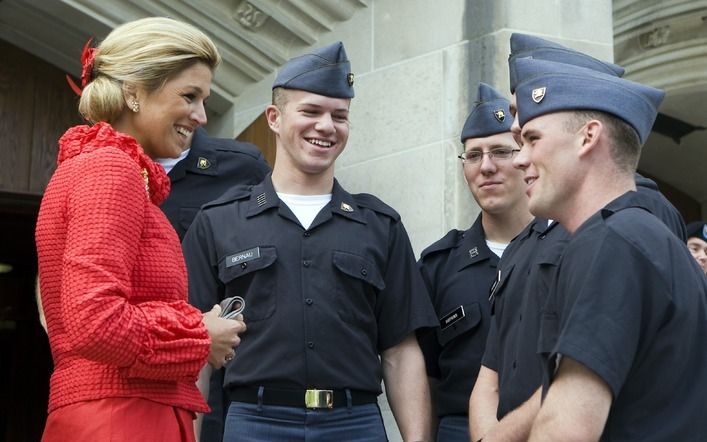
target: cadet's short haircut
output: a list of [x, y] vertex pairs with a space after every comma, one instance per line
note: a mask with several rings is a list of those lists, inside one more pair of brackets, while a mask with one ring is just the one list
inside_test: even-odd
[[272, 90], [272, 104], [276, 106], [281, 112], [285, 107], [288, 101], [288, 98], [286, 89], [282, 87], [277, 87]]
[[641, 151], [641, 144], [637, 131], [630, 125], [626, 122], [610, 114], [599, 111], [579, 111], [569, 111], [570, 116], [566, 121], [565, 129], [569, 132], [576, 132], [583, 125], [591, 120], [599, 120], [608, 130], [608, 135], [611, 143], [610, 150], [611, 155], [614, 161], [619, 168], [624, 171], [633, 173], [636, 171]]

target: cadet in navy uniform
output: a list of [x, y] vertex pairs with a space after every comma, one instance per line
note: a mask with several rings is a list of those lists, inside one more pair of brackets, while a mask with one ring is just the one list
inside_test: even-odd
[[514, 163], [526, 171], [530, 211], [536, 215], [558, 220], [571, 234], [542, 312], [538, 349], [544, 361], [543, 403], [531, 430], [530, 441], [579, 440], [645, 441], [650, 440], [703, 440], [707, 432], [707, 405], [703, 393], [707, 387], [707, 358], [703, 338], [707, 333], [707, 280], [695, 270], [693, 259], [682, 242], [636, 198], [634, 175], [642, 144], [648, 135], [664, 95], [663, 91], [577, 66], [534, 59], [518, 59], [516, 67], [521, 81], [516, 89], [517, 107], [523, 146]]
[[242, 337], [235, 360], [226, 367], [225, 385], [232, 400], [226, 421], [224, 441], [301, 440], [387, 440], [383, 423], [376, 401], [384, 378], [389, 401], [404, 440], [430, 440], [430, 401], [423, 358], [415, 334], [418, 329], [435, 326], [437, 321], [422, 282], [406, 232], [396, 211], [369, 194], [348, 194], [334, 178], [334, 162], [347, 143], [354, 77], [341, 42], [288, 61], [279, 73], [273, 86], [273, 104], [266, 108], [267, 123], [276, 135], [277, 155], [272, 175], [256, 186], [234, 188], [218, 200], [202, 207], [184, 241], [191, 302], [204, 309], [226, 296], [239, 295], [246, 299], [245, 318], [249, 330]]
[[687, 245], [690, 252], [698, 263], [704, 273], [707, 274], [707, 222], [700, 221], [690, 223], [687, 227]]
[[[233, 186], [260, 183], [271, 170], [260, 151], [255, 145], [230, 139], [210, 137], [203, 128], [198, 128], [192, 135], [189, 147], [183, 151], [181, 157], [174, 159], [169, 158], [156, 160], [166, 169], [171, 184], [170, 193], [160, 207], [182, 240], [202, 204], [216, 199]], [[225, 412], [230, 402], [223, 392], [223, 377], [224, 369], [213, 372], [209, 387], [208, 402], [212, 412], [204, 415], [201, 423], [200, 442], [214, 442], [222, 440]]]
[[441, 239], [424, 250], [419, 261], [421, 271], [441, 325], [424, 337], [422, 344], [439, 422], [437, 434], [437, 441], [469, 441], [468, 400], [480, 365], [489, 325], [490, 310], [489, 289], [496, 274], [496, 265], [506, 246], [532, 218], [527, 206], [526, 185], [521, 171], [512, 167], [512, 157], [519, 149], [510, 131], [512, 120], [509, 110], [509, 101], [488, 85], [479, 83], [477, 104], [466, 120], [460, 137], [465, 151], [460, 155], [464, 176], [473, 197], [481, 209], [481, 214], [467, 231], [451, 230]]
[[243, 184], [258, 184], [271, 170], [260, 151], [255, 145], [230, 139], [210, 137], [202, 127], [193, 132], [190, 148], [186, 149], [178, 159], [165, 159], [157, 160], [166, 168], [171, 183], [170, 194], [160, 207], [174, 227], [180, 239], [183, 239], [196, 214], [202, 205], [219, 197], [227, 190], [236, 185]]
[[[470, 400], [470, 413], [474, 441], [484, 436], [484, 440], [526, 440], [540, 405], [542, 374], [541, 360], [536, 350], [540, 327], [540, 312], [569, 236], [568, 232], [559, 224], [543, 218], [536, 218], [508, 247], [499, 266], [499, 276], [493, 296], [494, 313], [481, 369]], [[511, 54], [509, 58], [510, 85], [512, 95], [511, 113], [515, 116], [515, 89], [519, 80], [515, 68], [515, 60], [522, 58], [545, 59], [584, 67], [615, 76], [623, 75], [623, 68], [538, 37], [515, 33], [511, 37]], [[685, 228], [681, 215], [658, 190], [654, 182], [637, 174], [635, 178], [637, 190], [633, 197], [641, 199], [643, 205], [662, 220], [679, 238], [684, 236]], [[518, 139], [520, 128], [516, 117], [511, 130]]]

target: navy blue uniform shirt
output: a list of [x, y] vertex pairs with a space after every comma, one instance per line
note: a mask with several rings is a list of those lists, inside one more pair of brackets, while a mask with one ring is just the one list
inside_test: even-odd
[[373, 196], [365, 194], [350, 195], [334, 180], [331, 202], [319, 212], [309, 229], [304, 229], [289, 208], [279, 200], [269, 177], [256, 186], [234, 188], [218, 200], [204, 206], [191, 227], [183, 243], [189, 276], [189, 295], [191, 303], [205, 311], [226, 296], [240, 295], [246, 299], [244, 316], [248, 327], [238, 348], [236, 361], [227, 366], [225, 380], [226, 387], [259, 386], [289, 388], [348, 388], [380, 393], [382, 374], [379, 353], [398, 344], [409, 334], [420, 328], [436, 326], [437, 322], [418, 270], [407, 234], [396, 212]]
[[[522, 404], [542, 385], [542, 369], [537, 347], [540, 324], [540, 310], [544, 304], [564, 249], [569, 239], [569, 234], [563, 227], [555, 223], [548, 227], [547, 219], [536, 218], [508, 247], [499, 265], [500, 280], [494, 296], [492, 323], [484, 355], [483, 365], [497, 372], [499, 379], [499, 403], [497, 414], [498, 420]], [[685, 226], [679, 213], [658, 190], [657, 185], [651, 180], [636, 174], [637, 191], [630, 194], [631, 198], [654, 213], [679, 238], [685, 235]]]
[[687, 243], [687, 232], [683, 217], [679, 212], [665, 197], [659, 190], [657, 184], [653, 181], [637, 173], [634, 176], [636, 184], [637, 192], [641, 194], [642, 201], [642, 205], [658, 218], [683, 242]]
[[500, 419], [526, 401], [540, 387], [542, 380], [542, 363], [537, 351], [541, 308], [544, 304], [550, 284], [553, 279], [569, 234], [562, 226], [555, 222], [548, 226], [548, 220], [536, 217], [508, 246], [499, 265], [499, 281], [492, 295], [493, 309], [492, 323], [483, 360], [483, 365], [497, 372], [499, 384], [499, 402], [496, 418]]
[[439, 416], [454, 415], [468, 415], [468, 401], [479, 370], [489, 327], [490, 310], [489, 289], [496, 273], [498, 258], [487, 246], [480, 215], [471, 228], [465, 231], [452, 230], [439, 240], [428, 247], [422, 252], [419, 266], [438, 318], [440, 326], [421, 338], [422, 349], [425, 357], [428, 375], [439, 379], [436, 392], [437, 412]]
[[613, 401], [601, 441], [702, 441], [707, 434], [707, 402], [703, 394], [707, 389], [707, 353], [704, 346], [707, 333], [707, 280], [682, 242], [654, 216], [644, 209], [635, 192], [627, 192], [591, 217], [577, 230], [568, 243], [542, 314], [540, 338], [538, 348], [545, 361], [545, 391], [553, 376], [558, 355], [574, 359], [601, 377], [611, 389]]
[[186, 157], [174, 166], [168, 175], [171, 182], [170, 193], [160, 207], [175, 229], [180, 239], [182, 239], [201, 206], [219, 197], [227, 190], [236, 185], [260, 183], [271, 170], [258, 148], [251, 144], [233, 140], [209, 137], [203, 128], [198, 128], [194, 133], [190, 150]]

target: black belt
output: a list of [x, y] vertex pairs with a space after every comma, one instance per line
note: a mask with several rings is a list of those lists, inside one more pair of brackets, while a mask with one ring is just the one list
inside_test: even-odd
[[229, 400], [237, 402], [242, 402], [255, 404], [310, 408], [315, 409], [325, 409], [348, 406], [347, 391], [350, 395], [351, 405], [359, 405], [377, 403], [377, 393], [350, 389], [331, 390], [319, 389], [297, 390], [262, 387], [262, 397], [259, 401], [260, 387], [233, 387], [228, 390]]

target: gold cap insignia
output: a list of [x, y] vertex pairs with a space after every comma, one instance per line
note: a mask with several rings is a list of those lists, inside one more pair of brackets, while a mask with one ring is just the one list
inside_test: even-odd
[[348, 212], [352, 212], [354, 211], [353, 207], [348, 204], [344, 202], [342, 202], [340, 208], [343, 211]]
[[542, 88], [537, 88], [532, 90], [532, 95], [531, 93], [532, 100], [536, 103], [540, 103], [543, 99], [545, 97], [546, 91], [546, 87], [540, 87]]
[[494, 117], [500, 122], [504, 122], [505, 118], [505, 113], [503, 109], [496, 109], [498, 110], [494, 110], [493, 113]]
[[202, 169], [208, 169], [211, 165], [210, 161], [206, 158], [203, 157], [199, 157], [197, 163], [197, 168]]
[[347, 82], [349, 86], [353, 86], [354, 82], [354, 74], [352, 73], [348, 73], [347, 76]]

